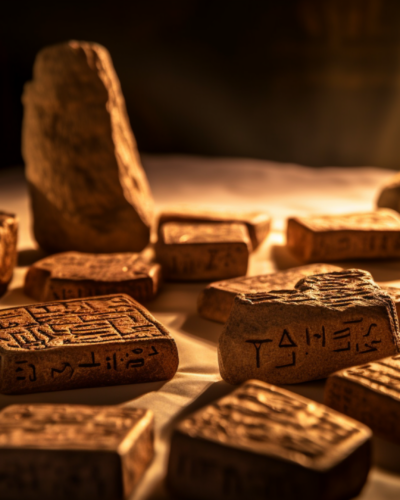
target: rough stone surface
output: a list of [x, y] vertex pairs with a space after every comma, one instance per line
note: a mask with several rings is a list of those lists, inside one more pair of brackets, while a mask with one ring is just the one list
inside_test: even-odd
[[203, 317], [210, 320], [223, 323], [227, 321], [233, 305], [235, 297], [240, 294], [263, 292], [268, 292], [274, 290], [293, 289], [297, 282], [306, 276], [336, 271], [340, 271], [341, 267], [325, 264], [312, 264], [270, 274], [237, 278], [211, 283], [200, 293], [198, 300], [198, 313]]
[[167, 482], [174, 498], [207, 499], [211, 500], [248, 498], [254, 500], [291, 500], [295, 498], [314, 500], [343, 500], [357, 495], [365, 483], [370, 465], [370, 449], [371, 431], [363, 425], [320, 404], [274, 386], [252, 379], [228, 396], [196, 412], [179, 423], [172, 436]]
[[328, 378], [325, 388], [324, 398], [327, 405], [368, 425], [376, 434], [400, 445], [400, 376], [400, 356], [393, 356], [335, 373]]
[[0, 350], [1, 362], [0, 392], [8, 394], [27, 393], [89, 387], [150, 382], [171, 379], [177, 370], [178, 354], [175, 343], [165, 328], [142, 306], [128, 295], [111, 295], [85, 299], [40, 303], [17, 308], [0, 310]]
[[237, 223], [244, 223], [247, 227], [252, 244], [253, 250], [257, 248], [266, 238], [270, 230], [271, 219], [268, 214], [261, 212], [254, 212], [246, 213], [227, 211], [196, 210], [188, 207], [175, 207], [163, 212], [159, 215], [158, 222], [158, 233], [165, 222], [208, 223], [230, 222]]
[[379, 195], [377, 202], [377, 206], [379, 207], [392, 209], [400, 213], [400, 174], [398, 173], [392, 177], [389, 181], [382, 189]]
[[17, 262], [17, 249], [18, 227], [18, 220], [15, 215], [0, 211], [0, 297], [7, 291], [8, 285], [12, 278], [14, 269]]
[[338, 370], [398, 353], [400, 344], [398, 319], [393, 299], [373, 282], [371, 275], [365, 271], [348, 270], [307, 277], [300, 281], [294, 290], [242, 295], [236, 297], [233, 308], [219, 341], [219, 361], [221, 376], [228, 382], [235, 384], [254, 378], [277, 384], [289, 384], [324, 378]]
[[149, 186], [139, 158], [134, 137], [131, 130], [120, 85], [108, 51], [102, 46], [92, 43], [72, 41], [43, 49], [37, 56], [33, 70], [33, 80], [25, 86], [23, 98], [24, 114], [22, 137], [22, 147], [34, 218], [34, 234], [40, 246], [51, 252], [74, 250], [88, 252], [109, 252], [140, 251], [148, 244], [153, 215], [153, 206]]
[[140, 302], [153, 299], [158, 291], [161, 277], [161, 268], [159, 264], [149, 262], [144, 255], [135, 253], [105, 254], [91, 254], [76, 252], [65, 252], [42, 259], [30, 267], [26, 275], [24, 289], [25, 294], [39, 301], [46, 301], [77, 298], [118, 293], [126, 293]]
[[107, 500], [123, 500], [131, 494], [140, 480], [153, 457], [153, 416], [150, 410], [112, 406], [94, 406], [51, 404], [20, 404], [7, 407], [0, 412], [0, 488], [2, 500], [37, 500], [72, 499], [85, 500], [92, 498]]
[[170, 222], [162, 224], [160, 238], [157, 244], [157, 258], [162, 266], [163, 275], [166, 279], [180, 281], [202, 281], [229, 278], [246, 274], [251, 244], [245, 224], [234, 223], [180, 223]]
[[290, 251], [302, 262], [323, 262], [358, 259], [400, 258], [400, 216], [392, 210], [382, 209], [375, 212], [355, 214], [302, 217], [288, 219], [287, 232], [287, 245]]

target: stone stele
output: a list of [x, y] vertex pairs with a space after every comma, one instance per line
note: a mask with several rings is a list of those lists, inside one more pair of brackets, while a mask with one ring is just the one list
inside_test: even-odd
[[119, 81], [108, 52], [104, 47], [93, 43], [70, 41], [70, 42], [44, 48], [36, 57], [33, 72], [33, 80], [26, 85], [23, 93], [24, 114], [22, 134], [22, 151], [25, 162], [34, 220], [34, 234], [40, 246], [50, 252], [74, 250], [88, 252], [118, 252], [142, 250], [148, 244], [153, 216], [153, 203], [147, 179], [141, 165], [134, 137], [131, 130]]
[[371, 457], [371, 431], [365, 426], [320, 404], [277, 387], [252, 379], [227, 396], [189, 416], [179, 423], [172, 436], [167, 482], [174, 498], [218, 500], [222, 499], [283, 500], [303, 499], [312, 500], [341, 500], [356, 497], [367, 479]]
[[277, 384], [289, 384], [324, 378], [338, 370], [399, 353], [399, 326], [395, 304], [392, 298], [375, 284], [368, 272], [355, 269], [311, 276], [300, 281], [294, 290], [242, 295], [236, 297], [233, 308], [219, 341], [219, 363], [221, 375], [227, 382], [235, 384], [254, 378]]
[[0, 393], [17, 394], [80, 388], [139, 383], [168, 380], [174, 376], [178, 366], [178, 351], [174, 340], [163, 325], [158, 322], [146, 309], [129, 296], [123, 294], [72, 300], [40, 303], [16, 308], [0, 310], [0, 350], [1, 362]]
[[203, 281], [230, 278], [245, 275], [247, 271], [249, 255], [251, 248], [251, 242], [245, 225], [237, 223], [189, 223], [169, 222], [162, 225], [159, 239], [157, 243], [157, 259], [161, 263], [163, 275], [167, 280], [186, 281]]
[[76, 252], [65, 252], [42, 259], [31, 266], [26, 275], [24, 287], [25, 294], [39, 301], [48, 301], [120, 293], [126, 293], [140, 302], [153, 299], [158, 291], [161, 278], [161, 265], [150, 262], [140, 254], [136, 253], [102, 254], [91, 254]]
[[395, 211], [388, 209], [382, 209], [375, 212], [341, 215], [336, 215], [301, 217], [292, 218], [288, 220], [287, 231], [287, 245], [292, 254], [302, 262], [324, 262], [357, 259], [369, 259], [400, 258], [400, 215]]
[[329, 377], [325, 386], [324, 399], [327, 405], [368, 425], [374, 432], [392, 442], [400, 444], [400, 380], [399, 376], [400, 370], [400, 356], [395, 356], [337, 372]]
[[7, 407], [0, 412], [0, 490], [4, 499], [45, 500], [84, 500], [91, 499], [114, 500], [124, 500], [132, 493], [146, 470], [153, 457], [153, 416], [151, 410], [113, 406], [94, 406], [51, 404], [19, 404]]
[[12, 278], [14, 269], [17, 262], [17, 249], [18, 227], [18, 220], [15, 215], [4, 212], [0, 212], [0, 297], [5, 293]]
[[326, 264], [312, 264], [310, 265], [302, 266], [270, 274], [235, 278], [228, 280], [220, 281], [209, 284], [200, 294], [198, 300], [198, 311], [199, 315], [207, 319], [218, 322], [223, 323], [227, 321], [233, 305], [235, 297], [239, 294], [266, 292], [274, 290], [293, 289], [299, 280], [309, 275], [325, 273], [343, 270], [339, 267]]
[[160, 213], [158, 219], [158, 233], [160, 234], [162, 225], [167, 222], [206, 223], [214, 223], [225, 222], [242, 223], [246, 225], [252, 244], [253, 251], [259, 247], [269, 234], [271, 222], [271, 217], [267, 214], [263, 212], [252, 212], [248, 213], [244, 212], [222, 211], [202, 209], [195, 209], [186, 206], [182, 207], [172, 207], [167, 210]]

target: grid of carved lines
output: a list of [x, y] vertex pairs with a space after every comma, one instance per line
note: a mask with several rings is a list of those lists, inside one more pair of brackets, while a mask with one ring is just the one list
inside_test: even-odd
[[10, 310], [0, 311], [0, 345], [13, 349], [19, 349], [38, 350], [55, 346], [88, 343], [102, 343], [163, 336], [163, 332], [149, 320], [124, 297], [89, 300], [79, 300], [68, 302], [59, 302], [48, 305], [32, 306]]
[[347, 377], [361, 383], [363, 385], [370, 386], [372, 385], [377, 386], [384, 392], [388, 390], [398, 393], [397, 398], [400, 398], [400, 355], [390, 358], [388, 358], [348, 370], [346, 372]]

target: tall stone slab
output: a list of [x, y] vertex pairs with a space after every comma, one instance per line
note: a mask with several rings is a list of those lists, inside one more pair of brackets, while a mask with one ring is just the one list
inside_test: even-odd
[[37, 54], [33, 70], [33, 80], [26, 84], [23, 95], [24, 113], [22, 136], [22, 151], [26, 166], [26, 176], [29, 184], [34, 220], [34, 234], [40, 246], [49, 251], [121, 252], [142, 250], [148, 244], [153, 216], [153, 202], [147, 179], [141, 165], [134, 137], [131, 130], [119, 81], [108, 52], [104, 47], [94, 43], [72, 41], [45, 48]]

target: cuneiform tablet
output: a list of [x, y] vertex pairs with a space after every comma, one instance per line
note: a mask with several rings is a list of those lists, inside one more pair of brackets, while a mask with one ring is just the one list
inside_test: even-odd
[[327, 405], [368, 425], [375, 432], [382, 437], [400, 444], [400, 356], [397, 355], [359, 366], [337, 372], [329, 377], [325, 386], [324, 399]]
[[28, 393], [88, 387], [150, 382], [171, 379], [177, 370], [178, 354], [175, 342], [166, 329], [142, 306], [129, 296], [120, 294], [84, 299], [40, 303], [17, 308], [0, 310], [0, 345], [1, 367], [0, 392], [8, 394]]
[[8, 285], [11, 280], [13, 275], [13, 271], [17, 261], [17, 247], [18, 225], [18, 221], [15, 215], [0, 211], [0, 297], [6, 292]]
[[302, 217], [288, 219], [287, 232], [287, 246], [294, 255], [303, 262], [337, 261], [341, 260], [352, 259], [400, 258], [400, 215], [389, 209], [382, 209], [375, 212], [343, 215], [337, 215]]
[[196, 281], [222, 279], [246, 275], [251, 244], [245, 225], [236, 223], [180, 223], [170, 222], [162, 225], [160, 236], [157, 246], [157, 257], [162, 266], [163, 275], [166, 279], [181, 281]]
[[266, 292], [274, 290], [292, 289], [300, 279], [313, 274], [319, 274], [341, 270], [341, 268], [336, 266], [325, 264], [312, 264], [270, 274], [237, 278], [211, 283], [200, 293], [198, 300], [198, 311], [199, 315], [207, 319], [218, 322], [225, 323], [228, 318], [234, 302], [235, 297], [239, 294]]
[[27, 273], [25, 280], [24, 291], [27, 295], [40, 301], [57, 300], [110, 294], [115, 293], [125, 293], [139, 301], [146, 301], [154, 298], [158, 290], [161, 277], [161, 268], [159, 264], [146, 261], [139, 253], [100, 254], [89, 254], [77, 252], [65, 252], [42, 259], [31, 266]]
[[120, 500], [128, 498], [140, 480], [153, 457], [153, 416], [150, 410], [112, 406], [96, 406], [35, 404], [36, 405], [12, 405], [0, 411], [0, 488], [2, 500], [40, 500], [69, 499], [85, 500], [89, 499]]
[[231, 313], [219, 340], [219, 364], [221, 375], [227, 382], [235, 384], [254, 378], [277, 384], [289, 384], [324, 378], [338, 370], [399, 353], [399, 330], [397, 313], [393, 299], [376, 285], [368, 272], [359, 270], [348, 270], [307, 277], [300, 281], [292, 291], [275, 291], [264, 293], [240, 295], [236, 297]]
[[270, 232], [271, 219], [269, 215], [263, 212], [254, 212], [246, 213], [227, 211], [216, 211], [188, 208], [190, 207], [179, 207], [162, 212], [159, 216], [158, 221], [158, 227], [160, 232], [162, 225], [167, 222], [206, 223], [218, 223], [222, 222], [227, 223], [231, 222], [238, 223], [245, 223], [251, 240], [253, 249], [256, 249], [266, 238]]
[[342, 500], [352, 498], [357, 495], [365, 483], [370, 465], [370, 451], [371, 431], [365, 426], [324, 406], [277, 387], [252, 379], [226, 397], [196, 412], [179, 423], [172, 437], [167, 479], [168, 485], [175, 498], [206, 499], [214, 500], [247, 498], [254, 500], [290, 500], [295, 498], [313, 500]]

